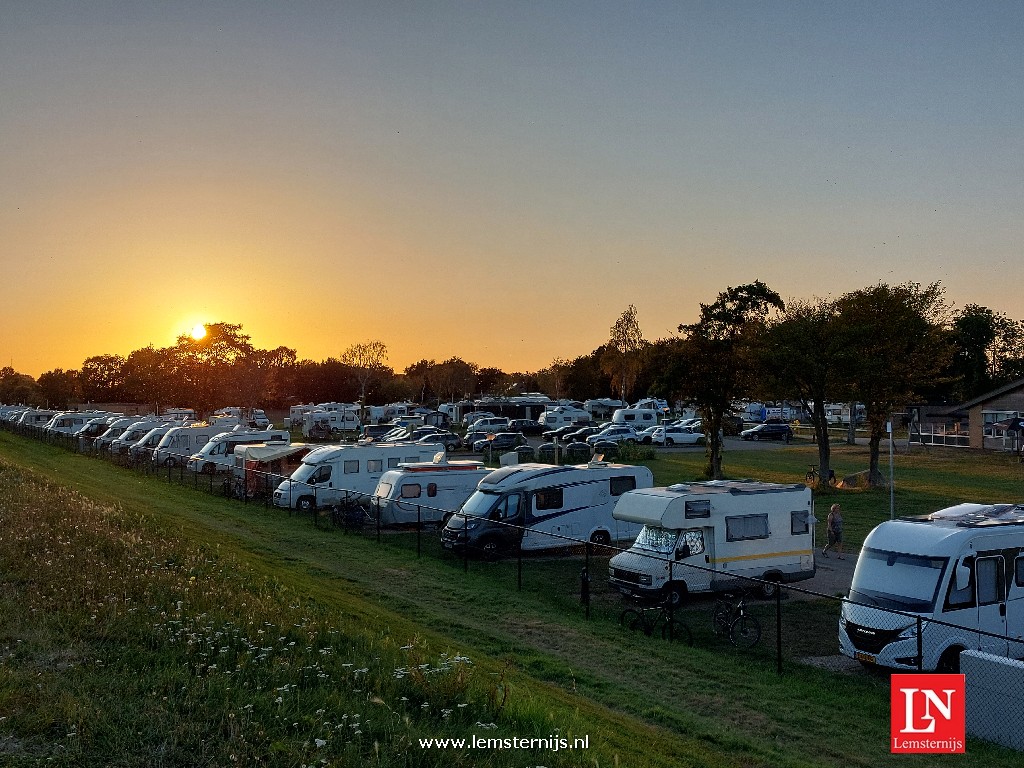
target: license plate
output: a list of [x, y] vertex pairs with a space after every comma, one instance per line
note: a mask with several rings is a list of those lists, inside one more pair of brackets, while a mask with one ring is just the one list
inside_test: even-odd
[[873, 655], [861, 652], [855, 652], [854, 658], [859, 661], [872, 664], [876, 664], [876, 657]]

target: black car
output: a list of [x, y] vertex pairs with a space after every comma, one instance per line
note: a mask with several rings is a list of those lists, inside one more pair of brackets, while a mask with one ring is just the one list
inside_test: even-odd
[[462, 446], [466, 451], [471, 451], [475, 442], [486, 438], [489, 433], [484, 431], [471, 431], [466, 433], [462, 439]]
[[441, 443], [445, 446], [446, 451], [453, 451], [459, 449], [462, 445], [462, 438], [458, 435], [449, 431], [442, 431], [427, 435], [415, 441], [422, 444]]
[[759, 441], [760, 440], [783, 440], [788, 443], [793, 438], [793, 432], [790, 426], [784, 423], [764, 423], [743, 431], [740, 433], [740, 437], [745, 440]]
[[540, 435], [543, 431], [543, 427], [538, 421], [529, 419], [512, 419], [509, 423], [509, 431], [521, 433], [525, 435]]
[[588, 437], [597, 434], [603, 430], [603, 426], [588, 426], [580, 428], [568, 433], [559, 440], [567, 443], [572, 442], [585, 442]]
[[564, 442], [565, 438], [568, 434], [579, 430], [581, 425], [575, 424], [570, 424], [568, 425], [564, 425], [555, 429], [546, 431], [541, 434], [545, 440], [553, 441], [557, 438], [560, 442]]
[[472, 445], [473, 452], [479, 453], [511, 450], [523, 445], [527, 442], [522, 434], [505, 432], [495, 434], [492, 440], [485, 439], [476, 440]]

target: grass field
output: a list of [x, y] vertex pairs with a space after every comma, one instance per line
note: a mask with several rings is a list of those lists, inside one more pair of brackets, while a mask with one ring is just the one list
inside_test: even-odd
[[[419, 559], [413, 535], [362, 536], [314, 527], [308, 519], [218, 498], [0, 432], [0, 763], [7, 765], [158, 765], [829, 766], [905, 764], [1019, 765], [1019, 755], [971, 740], [966, 756], [897, 758], [888, 753], [888, 681], [866, 674], [840, 675], [790, 661], [777, 676], [772, 654], [729, 651], [711, 638], [704, 621], [709, 604], [699, 603], [688, 618], [698, 640], [691, 649], [627, 633], [614, 622], [620, 605], [602, 582], [602, 563], [596, 559], [593, 610], [588, 621], [579, 602], [579, 558], [531, 558], [517, 590], [515, 562], [464, 562], [441, 553], [435, 537], [424, 537]], [[1001, 457], [936, 452], [897, 456], [897, 513], [918, 513], [962, 499], [1017, 500], [1022, 496], [1022, 468]], [[793, 601], [785, 605], [788, 657], [835, 653], [835, 609], [830, 601]], [[807, 447], [727, 453], [726, 469], [733, 476], [798, 482], [815, 454]], [[888, 492], [841, 492], [851, 539], [857, 541], [890, 512]], [[696, 477], [704, 463], [701, 454], [666, 454], [650, 462], [659, 485]], [[424, 748], [420, 738], [546, 738], [529, 749]], [[834, 458], [841, 475], [866, 467], [866, 449], [842, 447]], [[554, 751], [551, 739], [585, 737], [587, 749]]]

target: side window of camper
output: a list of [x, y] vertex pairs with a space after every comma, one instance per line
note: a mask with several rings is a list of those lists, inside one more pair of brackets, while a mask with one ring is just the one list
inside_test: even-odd
[[977, 559], [976, 571], [978, 588], [978, 606], [998, 603], [1005, 599], [1006, 593], [1004, 583], [1003, 561], [1002, 557], [986, 557]]
[[210, 456], [223, 455], [225, 452], [225, 443], [221, 442], [216, 445], [209, 453]]
[[354, 460], [344, 460], [344, 474], [355, 474], [359, 473], [360, 467], [360, 463], [358, 459]]
[[411, 457], [407, 457], [403, 460], [407, 463], [415, 463], [419, 461], [419, 457], [415, 456]]
[[328, 481], [331, 477], [331, 466], [327, 465], [323, 465], [317, 469], [309, 479], [309, 484], [316, 484]]
[[563, 488], [548, 488], [539, 490], [535, 492], [535, 507], [537, 511], [559, 509], [563, 506]]
[[973, 557], [966, 557], [963, 563], [970, 571], [970, 578], [968, 584], [962, 589], [957, 589], [955, 568], [951, 575], [946, 602], [944, 607], [946, 611], [975, 607], [975, 582]]
[[400, 460], [398, 457], [389, 457], [387, 461], [388, 467], [390, 469], [394, 469], [398, 467]]
[[1024, 556], [1020, 556], [1015, 559], [1014, 569], [1016, 586], [1020, 587], [1024, 587]]
[[421, 486], [417, 483], [411, 483], [409, 484], [403, 484], [401, 490], [401, 497], [405, 499], [421, 497]]
[[427, 493], [428, 497], [436, 497], [437, 493], [437, 483], [429, 483], [427, 486]]
[[809, 513], [805, 510], [791, 512], [791, 534], [796, 535], [809, 533], [809, 521], [808, 523]]
[[758, 514], [729, 517], [725, 517], [727, 541], [738, 541], [769, 538], [770, 532], [767, 514]]
[[372, 473], [377, 473], [382, 471], [383, 467], [383, 461], [379, 459], [374, 460], [367, 460], [367, 472]]
[[684, 531], [678, 545], [680, 549], [684, 544], [689, 547], [689, 555], [696, 555], [704, 552], [704, 538], [701, 530], [697, 529]]
[[629, 422], [634, 421], [637, 415], [633, 414], [624, 414], [624, 421]]
[[610, 478], [610, 495], [614, 497], [619, 496], [628, 491], [636, 489], [636, 478], [633, 476], [619, 476]]
[[689, 519], [700, 518], [710, 518], [710, 500], [706, 499], [704, 500], [687, 500], [685, 503], [685, 518]]

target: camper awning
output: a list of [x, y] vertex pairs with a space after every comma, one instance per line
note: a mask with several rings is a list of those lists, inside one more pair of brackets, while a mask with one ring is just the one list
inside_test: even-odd
[[301, 444], [284, 444], [280, 445], [253, 446], [246, 448], [245, 459], [249, 461], [255, 461], [265, 463], [286, 457], [302, 451], [308, 451], [308, 446]]

